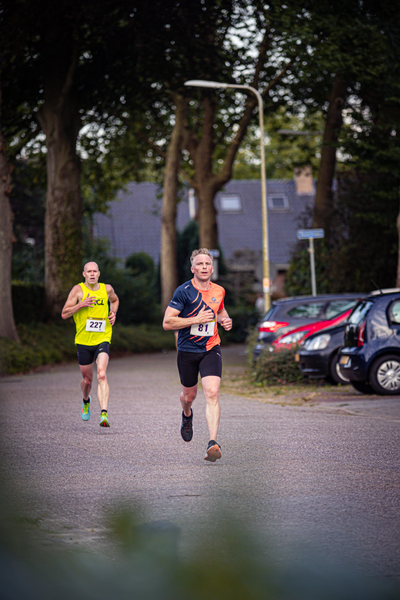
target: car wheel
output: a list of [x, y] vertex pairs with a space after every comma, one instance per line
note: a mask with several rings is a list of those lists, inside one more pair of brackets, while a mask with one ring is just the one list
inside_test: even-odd
[[360, 392], [364, 394], [373, 394], [374, 392], [372, 386], [368, 383], [364, 381], [350, 381], [350, 383], [356, 391]]
[[387, 356], [382, 356], [375, 360], [371, 367], [370, 374], [370, 382], [375, 392], [382, 395], [395, 395], [400, 394], [400, 357], [393, 355], [385, 355]]
[[335, 384], [339, 384], [346, 385], [350, 383], [350, 380], [344, 376], [341, 372], [339, 368], [339, 364], [340, 352], [336, 352], [333, 356], [330, 362], [329, 367], [329, 374], [330, 372], [329, 379]]

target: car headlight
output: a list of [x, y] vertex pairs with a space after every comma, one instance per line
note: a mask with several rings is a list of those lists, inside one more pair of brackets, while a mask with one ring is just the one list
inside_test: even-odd
[[314, 350], [321, 350], [326, 348], [331, 338], [331, 334], [322, 334], [310, 340], [305, 340], [303, 347], [304, 349], [309, 351]]
[[290, 333], [286, 335], [279, 340], [279, 344], [292, 344], [296, 343], [307, 334], [307, 331], [301, 331], [294, 333], [290, 334]]

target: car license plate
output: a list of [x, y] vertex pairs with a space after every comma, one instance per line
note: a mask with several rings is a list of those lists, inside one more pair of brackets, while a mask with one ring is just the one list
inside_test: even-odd
[[350, 361], [350, 357], [345, 355], [343, 355], [340, 357], [339, 364], [342, 365], [349, 365]]
[[295, 355], [295, 362], [300, 362], [300, 356], [297, 352]]

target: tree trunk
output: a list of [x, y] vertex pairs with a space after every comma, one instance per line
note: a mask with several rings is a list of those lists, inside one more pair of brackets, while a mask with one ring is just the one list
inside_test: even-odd
[[[396, 288], [400, 288], [400, 210], [397, 217], [396, 223], [398, 234], [399, 243], [398, 244], [398, 262], [397, 269], [396, 284]], [[400, 189], [399, 192], [400, 194]]]
[[176, 219], [177, 207], [178, 177], [181, 161], [181, 156], [183, 137], [183, 129], [187, 107], [187, 102], [181, 95], [175, 94], [174, 101], [176, 106], [175, 117], [175, 123], [172, 134], [170, 143], [167, 151], [163, 187], [161, 230], [161, 244], [160, 267], [162, 298], [162, 311], [164, 311], [168, 305], [178, 284]]
[[195, 189], [198, 202], [199, 246], [211, 249], [218, 249], [218, 241], [217, 210], [214, 203], [215, 194], [231, 179], [234, 161], [243, 138], [251, 121], [257, 101], [252, 97], [248, 98], [244, 112], [239, 124], [238, 130], [227, 151], [222, 169], [217, 174], [213, 173], [212, 159], [214, 148], [214, 133], [215, 107], [214, 100], [207, 96], [204, 101], [204, 117], [202, 127], [202, 136], [198, 142], [195, 141], [194, 134], [187, 134], [186, 144], [193, 161], [195, 174], [191, 184]]
[[45, 82], [44, 103], [38, 114], [38, 118], [46, 136], [47, 158], [47, 190], [45, 224], [45, 309], [47, 318], [59, 315], [69, 291], [77, 282], [82, 270], [82, 201], [80, 191], [80, 162], [76, 152], [76, 145], [81, 123], [76, 100], [71, 83], [74, 70], [72, 66], [62, 82], [58, 76], [48, 77]]
[[201, 248], [218, 249], [218, 230], [216, 217], [217, 213], [214, 203], [214, 198], [216, 193], [215, 189], [204, 182], [197, 190], [198, 209], [199, 237], [199, 245]]
[[216, 216], [217, 212], [214, 203], [214, 197], [217, 191], [221, 188], [223, 184], [219, 186], [218, 181], [212, 170], [212, 156], [214, 147], [213, 128], [215, 117], [215, 101], [207, 96], [204, 101], [204, 117], [202, 127], [202, 136], [197, 144], [192, 144], [191, 153], [195, 173], [192, 184], [196, 192], [196, 196], [198, 201], [198, 211], [197, 216], [199, 224], [199, 246], [210, 249], [214, 249], [218, 248], [218, 232]]
[[9, 198], [11, 191], [11, 177], [6, 157], [5, 146], [5, 141], [0, 130], [0, 300], [1, 304], [0, 319], [0, 336], [19, 342], [18, 334], [16, 328], [14, 320], [12, 302], [11, 277], [12, 247], [12, 213]]
[[333, 193], [332, 186], [335, 173], [336, 161], [336, 146], [342, 124], [342, 113], [347, 94], [347, 87], [345, 83], [337, 77], [335, 77], [329, 98], [329, 105], [326, 119], [319, 171], [316, 192], [313, 226], [317, 228], [324, 228], [326, 231], [326, 237], [329, 237], [330, 221], [333, 208]]

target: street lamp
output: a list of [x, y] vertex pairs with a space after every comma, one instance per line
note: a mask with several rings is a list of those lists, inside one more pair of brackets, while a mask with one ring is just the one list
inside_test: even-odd
[[195, 80], [185, 81], [185, 86], [201, 87], [208, 88], [233, 88], [250, 91], [256, 95], [258, 103], [259, 113], [260, 143], [261, 173], [262, 213], [262, 227], [263, 249], [263, 283], [264, 305], [266, 311], [270, 308], [271, 298], [269, 264], [268, 226], [267, 203], [267, 192], [266, 179], [265, 160], [264, 137], [263, 108], [263, 102], [262, 97], [256, 89], [250, 86], [245, 85], [222, 83], [211, 81]]

